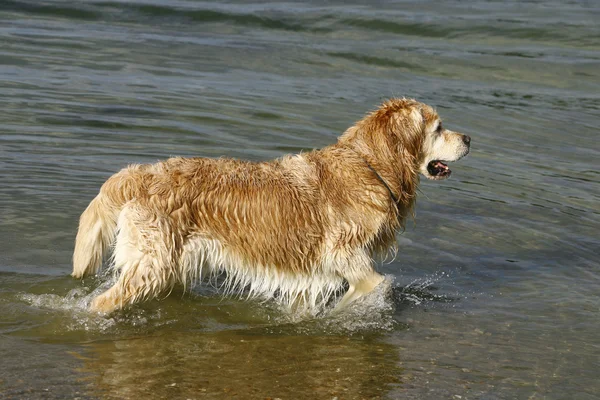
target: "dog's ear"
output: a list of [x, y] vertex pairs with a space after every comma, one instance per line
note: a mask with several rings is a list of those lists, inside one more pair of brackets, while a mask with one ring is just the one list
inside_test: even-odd
[[412, 99], [392, 99], [384, 105], [389, 113], [392, 113], [391, 118], [392, 126], [396, 132], [398, 134], [411, 137], [422, 133], [426, 122], [426, 116], [424, 112], [424, 104], [418, 102]]
[[427, 120], [426, 115], [427, 111], [424, 109], [423, 104], [417, 102], [413, 100], [404, 100], [397, 103], [397, 106], [392, 117], [393, 121], [393, 130], [398, 141], [399, 151], [406, 151], [414, 157], [419, 156], [422, 146]]
[[413, 106], [409, 116], [411, 119], [414, 127], [418, 129], [418, 130], [423, 129], [425, 122], [425, 118], [422, 111], [422, 107], [414, 106]]
[[420, 120], [419, 124], [423, 134], [428, 128], [432, 128], [434, 124], [436, 124], [439, 119], [438, 115], [434, 108], [428, 105], [424, 104], [420, 104], [418, 109], [420, 116]]

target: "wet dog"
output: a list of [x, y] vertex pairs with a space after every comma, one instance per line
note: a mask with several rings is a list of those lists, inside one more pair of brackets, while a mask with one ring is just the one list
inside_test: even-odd
[[175, 158], [149, 165], [131, 165], [109, 178], [81, 216], [73, 259], [73, 276], [77, 278], [98, 272], [110, 247], [115, 246], [111, 263], [117, 277], [115, 285], [92, 300], [91, 309], [100, 312], [110, 312], [128, 305], [169, 293], [177, 284], [186, 287], [218, 275], [224, 277], [221, 285], [224, 292], [251, 298], [275, 299], [285, 306], [315, 309], [327, 303], [333, 294], [348, 285], [348, 289], [336, 307], [344, 307], [373, 290], [384, 279], [375, 269], [374, 257], [396, 251], [396, 235], [414, 204], [420, 174], [435, 180], [447, 179], [451, 173], [446, 163], [460, 159], [469, 153], [470, 137], [444, 128], [438, 115], [430, 106], [408, 99], [391, 99], [348, 129], [336, 143], [322, 149], [265, 162], [253, 162], [231, 159]]

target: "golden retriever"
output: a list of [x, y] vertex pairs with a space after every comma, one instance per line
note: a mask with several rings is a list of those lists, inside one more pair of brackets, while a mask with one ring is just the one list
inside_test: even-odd
[[106, 313], [134, 303], [168, 294], [176, 285], [189, 286], [211, 277], [224, 276], [221, 286], [225, 293], [252, 298], [275, 299], [285, 306], [315, 309], [326, 304], [347, 283], [348, 289], [336, 307], [343, 307], [374, 289], [384, 279], [375, 269], [374, 257], [396, 251], [396, 235], [414, 204], [420, 173], [430, 179], [445, 179], [452, 173], [445, 163], [458, 160], [469, 153], [471, 137], [443, 128], [436, 112], [429, 106], [410, 99], [390, 99], [348, 129], [336, 143], [319, 150], [287, 156], [268, 162], [253, 162], [231, 159], [173, 158], [150, 165], [131, 165], [109, 178], [81, 216], [73, 258], [73, 278], [97, 273], [110, 246], [115, 246], [111, 264], [117, 277], [115, 285], [92, 300], [91, 310]]

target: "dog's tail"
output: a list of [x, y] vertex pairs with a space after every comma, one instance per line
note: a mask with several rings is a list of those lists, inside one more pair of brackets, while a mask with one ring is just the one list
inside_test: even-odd
[[73, 271], [72, 276], [76, 278], [81, 278], [88, 275], [97, 273], [102, 266], [103, 256], [116, 237], [116, 223], [120, 208], [113, 205], [101, 192], [97, 197], [93, 199], [87, 208], [82, 214], [80, 218], [73, 257]]

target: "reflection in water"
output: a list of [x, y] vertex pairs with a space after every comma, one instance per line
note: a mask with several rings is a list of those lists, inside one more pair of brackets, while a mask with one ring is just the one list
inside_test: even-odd
[[92, 377], [91, 395], [128, 399], [167, 398], [187, 399], [202, 398], [233, 398], [332, 399], [365, 399], [383, 398], [400, 378], [397, 349], [372, 337], [275, 335], [245, 330], [212, 333], [174, 332], [158, 336], [127, 340], [93, 343], [88, 345], [82, 372]]

